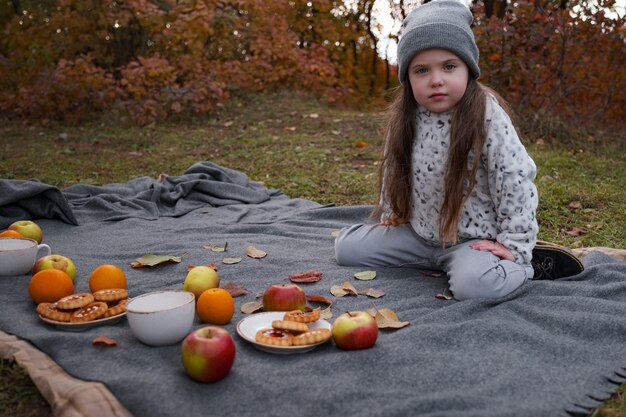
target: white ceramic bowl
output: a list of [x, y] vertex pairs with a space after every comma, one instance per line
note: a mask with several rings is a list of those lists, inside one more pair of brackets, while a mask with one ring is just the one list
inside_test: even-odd
[[127, 303], [127, 318], [131, 329], [135, 337], [145, 344], [156, 346], [170, 345], [182, 341], [191, 330], [195, 314], [195, 298], [193, 293], [181, 290], [164, 290], [144, 294], [133, 298]]

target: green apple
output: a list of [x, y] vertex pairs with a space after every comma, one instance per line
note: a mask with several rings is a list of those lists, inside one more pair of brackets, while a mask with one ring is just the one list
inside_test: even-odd
[[40, 244], [43, 238], [43, 233], [41, 229], [35, 222], [28, 220], [20, 220], [11, 224], [8, 229], [13, 230], [23, 235], [24, 237], [32, 239], [36, 241]]
[[194, 293], [196, 301], [197, 301], [202, 293], [207, 289], [219, 287], [220, 280], [218, 274], [213, 268], [206, 266], [196, 266], [189, 271], [183, 284], [183, 290]]
[[49, 269], [57, 269], [65, 272], [74, 280], [76, 273], [76, 267], [73, 261], [69, 258], [61, 255], [55, 254], [50, 254], [52, 255], [45, 256], [37, 260], [32, 270], [33, 275], [42, 270]]

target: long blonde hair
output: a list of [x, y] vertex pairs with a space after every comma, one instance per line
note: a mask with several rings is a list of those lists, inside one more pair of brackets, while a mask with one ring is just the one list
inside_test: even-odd
[[[493, 95], [505, 110], [510, 113], [508, 105], [497, 93], [470, 77], [465, 93], [452, 112], [450, 140], [445, 172], [443, 204], [440, 208], [439, 233], [441, 244], [456, 243], [458, 239], [458, 227], [462, 207], [474, 188], [476, 181], [476, 174], [486, 137], [485, 126], [485, 109], [488, 95]], [[393, 102], [390, 107], [390, 116], [388, 121], [382, 162], [379, 167], [379, 189], [383, 194], [382, 199], [401, 223], [410, 221], [412, 210], [412, 153], [416, 127], [416, 104], [408, 78], [398, 89]], [[372, 219], [378, 218], [384, 209], [380, 202], [373, 210]], [[470, 151], [474, 156], [472, 167], [467, 167]]]

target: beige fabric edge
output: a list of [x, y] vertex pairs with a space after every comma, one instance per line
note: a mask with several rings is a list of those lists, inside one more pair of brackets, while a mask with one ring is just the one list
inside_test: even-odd
[[54, 417], [132, 417], [131, 413], [117, 400], [104, 384], [97, 382], [84, 381], [73, 377], [68, 374], [48, 356], [27, 342], [0, 330], [0, 356], [6, 359], [13, 360], [26, 369], [31, 379], [42, 395], [51, 406]]
[[584, 248], [576, 248], [572, 249], [573, 254], [579, 258], [579, 259], [583, 259], [587, 254], [593, 251], [598, 251], [604, 253], [609, 256], [615, 259], [626, 262], [626, 249], [621, 249], [605, 247], [586, 247]]

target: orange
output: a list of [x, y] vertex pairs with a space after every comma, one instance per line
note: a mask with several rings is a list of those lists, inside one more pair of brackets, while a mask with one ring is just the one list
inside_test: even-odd
[[126, 289], [127, 284], [125, 274], [119, 267], [109, 264], [103, 264], [94, 269], [90, 275], [89, 280], [89, 287], [92, 293], [104, 289], [113, 289], [115, 288]]
[[229, 292], [222, 288], [212, 288], [204, 291], [200, 296], [196, 305], [196, 311], [199, 317], [202, 322], [210, 323], [219, 325], [223, 325], [229, 323], [233, 316], [234, 312], [234, 301]]
[[2, 232], [0, 232], [0, 238], [13, 237], [22, 238], [25, 236], [20, 233], [14, 230], [9, 229]]
[[55, 269], [47, 269], [38, 272], [31, 277], [28, 288], [29, 294], [35, 303], [43, 303], [41, 302], [53, 303], [66, 296], [74, 293], [74, 286], [73, 281], [69, 275], [63, 271]]

